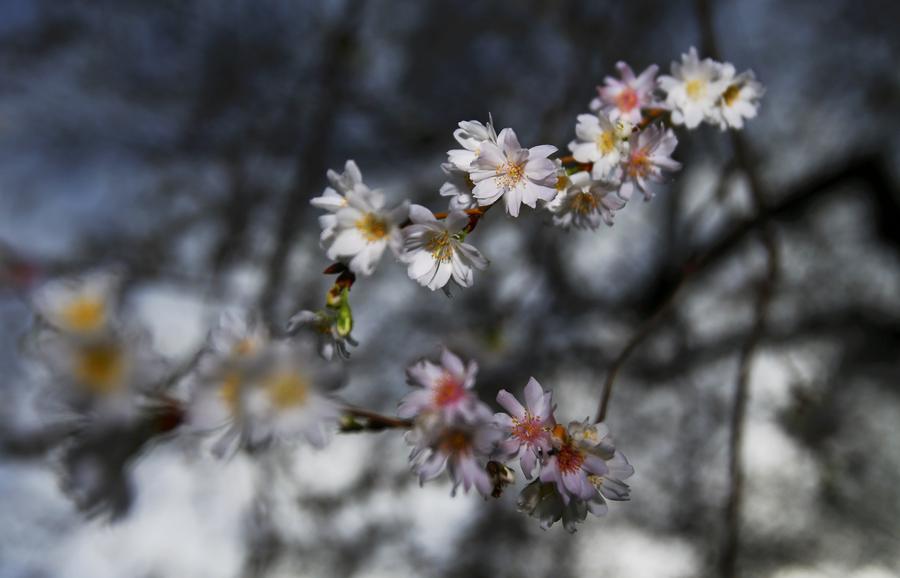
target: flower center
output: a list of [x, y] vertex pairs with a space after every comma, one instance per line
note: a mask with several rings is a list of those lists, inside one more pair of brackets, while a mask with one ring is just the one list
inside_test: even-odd
[[110, 394], [121, 386], [125, 370], [124, 354], [118, 346], [113, 344], [88, 345], [78, 352], [74, 371], [78, 380], [93, 394]]
[[387, 222], [374, 213], [366, 213], [363, 217], [356, 221], [355, 226], [369, 243], [376, 242], [384, 238], [388, 235], [389, 227]]
[[302, 405], [306, 402], [309, 395], [310, 382], [297, 372], [280, 372], [267, 379], [264, 386], [269, 397], [273, 405], [279, 409], [286, 409]]
[[71, 330], [78, 332], [89, 332], [97, 329], [105, 322], [105, 302], [96, 296], [86, 295], [82, 295], [76, 297], [64, 307], [61, 313], [61, 317], [66, 326]]
[[693, 100], [698, 100], [704, 97], [707, 92], [707, 80], [698, 78], [697, 79], [693, 79], [687, 82], [685, 88], [687, 96]]
[[648, 175], [651, 169], [651, 163], [648, 155], [645, 150], [640, 149], [632, 153], [630, 157], [627, 169], [628, 175], [632, 177], [640, 177]]
[[616, 97], [616, 105], [621, 111], [628, 112], [635, 108], [638, 104], [638, 96], [636, 91], [630, 87], [622, 90]]
[[608, 131], [603, 131], [597, 135], [595, 141], [598, 149], [602, 155], [608, 155], [615, 149], [616, 143], [616, 135], [614, 130], [610, 130]]
[[241, 375], [237, 372], [229, 372], [224, 377], [221, 384], [219, 392], [222, 399], [232, 414], [233, 415], [239, 414], [240, 405]]
[[540, 439], [544, 434], [544, 430], [541, 421], [530, 414], [526, 412], [525, 417], [521, 420], [513, 419], [512, 435], [520, 441], [524, 443], [534, 443]]
[[255, 353], [259, 346], [258, 340], [248, 337], [239, 340], [233, 347], [233, 354], [238, 357], [245, 357]]
[[728, 87], [725, 91], [722, 97], [725, 105], [729, 107], [732, 106], [739, 96], [741, 91], [741, 86], [738, 84], [733, 84]]
[[594, 212], [597, 208], [597, 199], [591, 194], [582, 192], [580, 193], [576, 193], [572, 198], [572, 210], [582, 215]]
[[525, 163], [518, 164], [508, 161], [496, 169], [496, 179], [498, 186], [507, 189], [511, 189], [516, 187], [524, 180], [525, 172]]
[[439, 446], [440, 451], [447, 454], [454, 454], [469, 453], [471, 449], [471, 440], [468, 433], [457, 429], [451, 429], [442, 437]]
[[557, 454], [557, 461], [559, 469], [563, 474], [570, 474], [579, 470], [585, 459], [584, 454], [576, 448], [570, 443], [564, 443]]
[[447, 262], [451, 260], [453, 253], [453, 248], [451, 244], [451, 238], [449, 232], [445, 231], [431, 237], [425, 246], [426, 250], [430, 251], [433, 259], [439, 262]]
[[439, 407], [445, 407], [456, 403], [465, 397], [465, 390], [462, 384], [450, 374], [446, 373], [439, 379], [434, 392], [434, 403]]

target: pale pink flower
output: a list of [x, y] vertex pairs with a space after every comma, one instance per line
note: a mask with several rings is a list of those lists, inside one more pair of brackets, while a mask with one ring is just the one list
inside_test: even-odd
[[551, 392], [544, 392], [537, 380], [531, 378], [525, 388], [525, 407], [508, 391], [500, 390], [497, 395], [497, 401], [508, 413], [496, 413], [493, 421], [509, 437], [500, 444], [500, 450], [506, 455], [515, 455], [519, 460], [525, 478], [531, 478], [539, 461], [551, 448], [550, 432], [555, 425]]
[[658, 66], [651, 65], [636, 77], [629, 65], [620, 61], [616, 65], [620, 75], [620, 79], [608, 76], [604, 80], [605, 86], [597, 87], [598, 95], [590, 104], [590, 108], [595, 111], [600, 110], [606, 112], [613, 121], [623, 119], [635, 124], [639, 123], [642, 118], [642, 108], [646, 108], [656, 105], [653, 93]]
[[420, 387], [401, 399], [398, 409], [398, 415], [403, 418], [409, 418], [427, 414], [437, 414], [447, 421], [472, 420], [485, 411], [486, 407], [472, 392], [477, 374], [477, 363], [471, 360], [466, 366], [460, 358], [445, 348], [442, 352], [439, 365], [423, 359], [407, 369], [409, 384]]
[[619, 190], [619, 196], [628, 201], [637, 189], [642, 192], [646, 201], [651, 200], [655, 193], [648, 186], [649, 182], [661, 183], [666, 181], [665, 171], [676, 171], [681, 168], [681, 164], [670, 157], [678, 143], [677, 137], [671, 130], [662, 128], [655, 124], [638, 133], [633, 133], [629, 140], [629, 153], [623, 164], [623, 181]]
[[456, 493], [457, 488], [461, 485], [466, 492], [473, 487], [484, 496], [491, 495], [494, 485], [486, 469], [486, 463], [495, 449], [500, 433], [489, 421], [490, 416], [489, 412], [480, 411], [473, 421], [459, 421], [449, 425], [439, 414], [427, 414], [418, 419], [415, 426], [407, 435], [407, 442], [414, 446], [409, 458], [421, 484], [437, 477], [447, 469], [453, 483], [452, 495]]

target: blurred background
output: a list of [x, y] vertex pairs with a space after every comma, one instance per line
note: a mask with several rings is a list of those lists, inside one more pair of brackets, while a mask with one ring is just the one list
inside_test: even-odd
[[[569, 576], [651, 577], [742, 576], [881, 578], [900, 575], [900, 258], [898, 4], [886, 2], [736, 0], [476, 2], [380, 0], [0, 1], [0, 365], [3, 397], [0, 454], [0, 577]], [[44, 424], [18, 343], [32, 322], [27, 290], [48, 277], [116, 266], [126, 280], [125, 308], [152, 329], [154, 347], [176, 367], [196, 351], [221, 308], [230, 305], [258, 307], [277, 330], [297, 308], [320, 308], [329, 285], [312, 198], [326, 186], [325, 171], [355, 158], [368, 185], [384, 189], [390, 203], [406, 199], [443, 211], [441, 167], [457, 121], [493, 117], [499, 127], [514, 127], [525, 145], [568, 143], [597, 86], [620, 59], [640, 70], [655, 62], [664, 70], [691, 46], [755, 72], [768, 89], [759, 115], [737, 139], [710, 126], [679, 134], [683, 172], [650, 203], [631, 202], [611, 229], [568, 233], [552, 227], [545, 213], [530, 211], [516, 221], [492, 211], [470, 238], [493, 263], [452, 300], [418, 287], [390, 257], [350, 293], [357, 323], [345, 399], [391, 415], [405, 391], [403, 368], [420, 356], [436, 354], [441, 343], [480, 363], [479, 392], [490, 401], [501, 387], [520, 392], [530, 375], [555, 392], [560, 420], [592, 416], [607, 372], [620, 367], [607, 420], [634, 468], [631, 503], [613, 503], [605, 519], [590, 519], [572, 536], [557, 526], [548, 531], [515, 510], [516, 487], [497, 500], [451, 494], [446, 480], [419, 487], [406, 464], [407, 449], [400, 431], [341, 435], [323, 450], [217, 460], [187, 451], [177, 438], [161, 436], [120, 460], [95, 439], [111, 489], [84, 509], [66, 485], [67, 450], [40, 438]], [[744, 468], [735, 480], [734, 447]]]

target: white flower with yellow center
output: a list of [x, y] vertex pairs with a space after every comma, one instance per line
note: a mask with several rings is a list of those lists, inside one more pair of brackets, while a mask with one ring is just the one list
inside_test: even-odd
[[90, 336], [75, 336], [47, 327], [39, 327], [27, 342], [29, 351], [39, 362], [47, 377], [48, 400], [59, 402], [81, 414], [90, 414], [94, 419], [117, 420], [129, 419], [135, 416], [144, 395], [152, 392], [162, 378], [165, 366], [153, 350], [149, 334], [139, 328], [132, 327], [119, 331], [110, 331]]
[[323, 362], [307, 342], [273, 342], [257, 355], [243, 362], [223, 363], [219, 372], [194, 376], [194, 389], [188, 411], [189, 429], [199, 433], [217, 435], [212, 451], [218, 455], [229, 455], [241, 447], [253, 450], [274, 443], [293, 443], [302, 439], [316, 446], [324, 445], [328, 433], [335, 428], [341, 413], [340, 406], [326, 393], [340, 385], [340, 367]]
[[344, 173], [339, 174], [333, 170], [329, 169], [326, 174], [331, 186], [327, 187], [321, 196], [311, 199], [310, 204], [317, 208], [324, 210], [330, 213], [319, 217], [320, 224], [322, 228], [321, 238], [323, 242], [332, 236], [336, 225], [334, 213], [349, 205], [344, 195], [359, 188], [362, 194], [368, 193], [368, 188], [362, 181], [362, 175], [354, 160], [346, 160]]
[[115, 292], [118, 286], [118, 276], [104, 272], [50, 281], [36, 291], [33, 301], [38, 314], [53, 327], [70, 335], [83, 337], [95, 335], [109, 329], [115, 305]]
[[658, 82], [661, 89], [666, 92], [666, 104], [671, 110], [671, 119], [674, 125], [684, 124], [689, 129], [695, 128], [704, 120], [715, 122], [715, 116], [718, 103], [728, 85], [728, 81], [720, 79], [720, 64], [708, 58], [700, 61], [696, 49], [692, 47], [689, 52], [681, 56], [681, 63], [673, 62], [671, 66], [671, 75], [660, 76]]
[[728, 83], [719, 101], [716, 111], [715, 120], [723, 131], [729, 128], [742, 129], [744, 124], [744, 119], [753, 119], [757, 114], [759, 106], [759, 101], [765, 92], [765, 88], [756, 80], [752, 71], [747, 71], [736, 76], [734, 68], [729, 64], [724, 64], [720, 73], [723, 81]]
[[616, 193], [618, 187], [599, 181], [592, 180], [590, 174], [585, 171], [581, 171], [568, 177], [568, 187], [558, 193], [556, 198], [547, 205], [547, 209], [553, 213], [553, 221], [555, 225], [566, 229], [573, 227], [581, 229], [596, 229], [602, 221], [609, 226], [613, 225], [615, 213], [626, 205], [626, 201], [620, 197]]
[[470, 219], [464, 211], [453, 211], [443, 220], [438, 220], [427, 208], [417, 205], [411, 205], [409, 213], [412, 224], [403, 229], [405, 252], [402, 259], [409, 264], [408, 273], [410, 278], [433, 291], [446, 286], [451, 279], [462, 288], [470, 287], [474, 281], [473, 269], [483, 270], [489, 263], [476, 248], [462, 240], [465, 234], [464, 230]]
[[583, 163], [593, 163], [592, 175], [595, 180], [614, 180], [621, 160], [627, 151], [629, 134], [623, 134], [623, 130], [611, 121], [602, 111], [599, 115], [582, 114], [577, 117], [576, 134], [577, 138], [569, 143], [569, 147], [576, 161]]
[[450, 168], [446, 164], [442, 166], [449, 176], [449, 180], [441, 185], [439, 192], [441, 196], [449, 198], [449, 211], [472, 209], [477, 207], [478, 203], [472, 194], [472, 189], [474, 185], [467, 174], [454, 169]]
[[384, 210], [384, 197], [380, 191], [358, 186], [353, 191], [349, 191], [346, 195], [347, 206], [338, 210], [334, 215], [334, 228], [323, 241], [329, 259], [344, 261], [354, 273], [371, 276], [385, 249], [390, 246], [398, 256], [402, 245], [402, 236], [399, 226], [407, 217], [409, 208], [406, 202], [391, 210]]
[[468, 173], [474, 170], [472, 164], [479, 154], [483, 143], [488, 142], [496, 144], [498, 137], [490, 120], [486, 125], [476, 121], [463, 121], [458, 124], [459, 128], [452, 135], [463, 148], [448, 151], [448, 165], [457, 170]]
[[501, 131], [496, 144], [491, 142], [484, 142], [477, 157], [471, 165], [475, 168], [471, 173], [472, 180], [475, 184], [473, 194], [481, 206], [491, 205], [504, 196], [507, 212], [514, 217], [518, 216], [522, 203], [534, 209], [538, 200], [549, 201], [556, 197], [557, 167], [548, 157], [556, 151], [556, 147], [549, 145], [541, 145], [527, 149], [521, 147], [516, 135], [512, 129], [506, 128]]

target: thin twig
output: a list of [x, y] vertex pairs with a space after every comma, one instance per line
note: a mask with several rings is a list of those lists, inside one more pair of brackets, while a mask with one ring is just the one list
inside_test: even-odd
[[[345, 414], [349, 419], [342, 423], [341, 428], [341, 432], [378, 431], [389, 429], [410, 429], [414, 423], [410, 420], [402, 419], [383, 415], [373, 411], [353, 406], [346, 406], [343, 410]], [[363, 419], [361, 423], [357, 418]]]
[[650, 335], [662, 319], [667, 315], [675, 301], [678, 294], [691, 274], [690, 270], [682, 275], [674, 288], [660, 304], [650, 317], [646, 319], [639, 329], [632, 337], [612, 363], [603, 386], [603, 393], [598, 408], [595, 422], [603, 422], [606, 416], [615, 380], [620, 370], [640, 344]]

